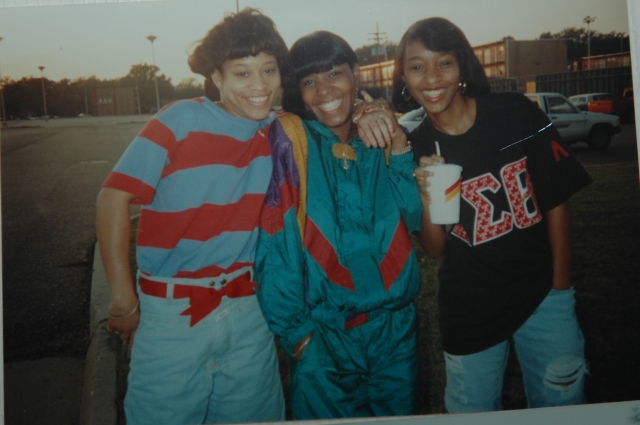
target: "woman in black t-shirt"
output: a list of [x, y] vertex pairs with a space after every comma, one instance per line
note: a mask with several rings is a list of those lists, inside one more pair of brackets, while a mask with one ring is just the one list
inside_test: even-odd
[[[461, 221], [449, 228], [431, 223], [428, 210], [430, 173], [418, 167], [415, 172], [425, 209], [420, 237], [422, 245], [429, 256], [441, 260], [439, 300], [440, 323], [447, 371], [445, 406], [449, 412], [471, 412], [501, 409], [502, 385], [510, 341], [514, 345], [523, 373], [529, 407], [542, 407], [585, 403], [584, 378], [587, 368], [584, 356], [584, 341], [574, 311], [574, 294], [571, 285], [571, 254], [569, 198], [592, 180], [572, 155], [545, 115], [525, 97], [515, 93], [491, 94], [484, 71], [462, 31], [443, 18], [431, 18], [415, 22], [402, 37], [395, 61], [393, 103], [402, 112], [422, 106], [428, 114], [422, 124], [409, 135], [419, 167], [447, 162], [462, 165]], [[437, 156], [436, 141], [440, 150]]]

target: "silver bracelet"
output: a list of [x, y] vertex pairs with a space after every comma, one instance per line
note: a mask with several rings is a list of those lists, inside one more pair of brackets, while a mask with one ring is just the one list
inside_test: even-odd
[[412, 151], [412, 146], [410, 142], [411, 141], [407, 141], [407, 146], [400, 149], [391, 149], [390, 151], [390, 155], [395, 156], [403, 155]]
[[121, 319], [126, 318], [131, 316], [135, 313], [137, 312], [139, 305], [139, 301], [137, 301], [136, 305], [131, 312], [128, 313], [122, 316], [115, 316], [111, 314], [107, 311], [107, 315], [109, 318], [116, 319]]

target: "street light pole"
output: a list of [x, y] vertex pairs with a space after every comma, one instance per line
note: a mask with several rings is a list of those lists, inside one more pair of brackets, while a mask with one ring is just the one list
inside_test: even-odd
[[583, 19], [583, 21], [588, 24], [588, 29], [587, 33], [588, 37], [588, 69], [591, 69], [590, 61], [591, 57], [590, 50], [590, 23], [595, 21], [596, 17], [592, 17], [588, 16]]
[[46, 104], [46, 96], [45, 91], [44, 80], [43, 71], [45, 67], [43, 66], [39, 66], [38, 69], [40, 69], [41, 73], [41, 81], [42, 85], [43, 99], [44, 111], [45, 121], [48, 121], [47, 107]]
[[[157, 71], [154, 75], [155, 87], [156, 92], [157, 110], [158, 112], [160, 109], [160, 102], [158, 86], [157, 77]], [[156, 66], [154, 48], [153, 42], [158, 37], [151, 35], [145, 37], [151, 42], [152, 50], [153, 65]]]
[[[7, 128], [6, 118], [6, 114], [4, 98], [3, 91], [3, 82], [1, 72], [0, 73], [0, 100], [2, 111], [2, 121], [1, 128]], [[3, 37], [0, 37], [0, 41], [2, 41]]]

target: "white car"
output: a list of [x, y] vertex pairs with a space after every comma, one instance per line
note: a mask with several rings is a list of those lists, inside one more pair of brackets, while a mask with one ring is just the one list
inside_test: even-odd
[[410, 132], [419, 126], [423, 120], [426, 116], [426, 111], [425, 113], [424, 108], [420, 107], [420, 108], [410, 111], [402, 115], [398, 120], [399, 124], [403, 126]]
[[564, 96], [559, 93], [526, 93], [525, 95], [545, 112], [562, 137], [567, 145], [577, 142], [586, 142], [591, 150], [605, 150], [610, 144], [613, 136], [621, 131], [620, 120], [618, 116], [600, 113], [586, 112], [580, 110]]

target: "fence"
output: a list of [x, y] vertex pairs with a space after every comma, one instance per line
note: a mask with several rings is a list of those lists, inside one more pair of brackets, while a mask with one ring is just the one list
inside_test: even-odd
[[495, 79], [490, 80], [491, 90], [495, 92], [502, 91], [527, 91], [527, 86], [537, 92], [557, 92], [569, 97], [577, 94], [603, 92], [621, 96], [625, 88], [632, 86], [632, 71], [630, 66], [599, 69], [533, 76], [527, 78]]
[[491, 79], [489, 80], [491, 88], [491, 92], [507, 92], [520, 91], [519, 88], [518, 82], [516, 78], [511, 78], [507, 79]]
[[113, 88], [108, 88], [96, 89], [96, 93], [95, 97], [97, 114], [98, 116], [117, 115], [132, 115], [137, 113], [135, 106], [136, 105], [135, 96], [135, 89], [130, 87], [115, 87]]

